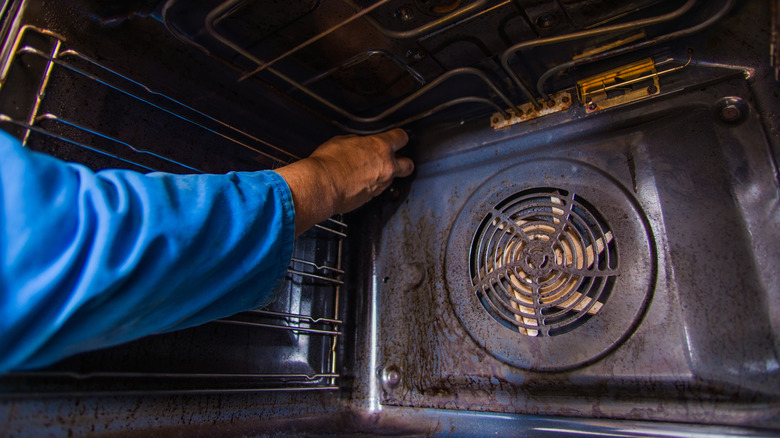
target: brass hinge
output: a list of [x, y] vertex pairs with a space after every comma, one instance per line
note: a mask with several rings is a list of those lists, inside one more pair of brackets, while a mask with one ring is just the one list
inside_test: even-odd
[[578, 81], [577, 85], [578, 97], [588, 113], [644, 99], [661, 93], [659, 76], [685, 68], [691, 61], [690, 57], [684, 65], [658, 72], [652, 57], [630, 64]]
[[585, 107], [587, 112], [592, 112], [640, 100], [660, 93], [660, 86], [654, 61], [650, 58], [630, 64], [578, 81], [577, 86], [579, 100]]

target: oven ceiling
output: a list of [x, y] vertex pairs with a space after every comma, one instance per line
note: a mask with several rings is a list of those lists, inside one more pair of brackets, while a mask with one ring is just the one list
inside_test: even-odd
[[[167, 0], [158, 12], [170, 32], [186, 43], [221, 58], [241, 72], [239, 80], [259, 80], [270, 85], [304, 105], [350, 130], [371, 131], [418, 119], [425, 111], [455, 108], [462, 113], [493, 113], [530, 100], [511, 80], [509, 71], [518, 75], [518, 80], [531, 85], [549, 70], [576, 57], [640, 42], [646, 42], [670, 28], [681, 28], [680, 16], [690, 21], [694, 1], [680, 2], [652, 0], [617, 2], [606, 0], [534, 1], [460, 0], [389, 0], [370, 2], [298, 0], [276, 3], [247, 0], [229, 0], [221, 3]], [[651, 23], [621, 26], [610, 32], [588, 32], [595, 27], [649, 17], [658, 17]], [[573, 85], [570, 78], [560, 78], [558, 73], [550, 79], [554, 86]], [[718, 11], [710, 7], [697, 5], [694, 16]], [[562, 39], [558, 45], [551, 37], [581, 32], [581, 36]], [[645, 30], [647, 24], [657, 25]]]

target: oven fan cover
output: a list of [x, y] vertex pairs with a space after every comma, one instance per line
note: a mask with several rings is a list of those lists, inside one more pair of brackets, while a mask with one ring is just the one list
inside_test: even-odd
[[614, 179], [597, 169], [581, 162], [546, 160], [523, 163], [493, 176], [473, 193], [453, 224], [447, 248], [447, 282], [451, 303], [462, 324], [475, 340], [497, 359], [524, 369], [543, 371], [565, 370], [589, 363], [602, 357], [626, 339], [637, 325], [650, 298], [655, 280], [655, 252], [646, 218], [631, 195]]

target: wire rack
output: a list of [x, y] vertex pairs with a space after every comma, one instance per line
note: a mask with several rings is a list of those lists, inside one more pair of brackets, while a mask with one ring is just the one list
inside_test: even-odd
[[[339, 218], [332, 218], [297, 239], [286, 280], [274, 303], [263, 309], [248, 311], [196, 328], [139, 341], [104, 352], [88, 353], [42, 371], [6, 374], [0, 378], [0, 393], [4, 397], [38, 397], [50, 395], [218, 392], [317, 391], [338, 389], [336, 350], [342, 323], [338, 318], [339, 293], [343, 284], [342, 244], [347, 235], [347, 225]], [[151, 144], [146, 147], [124, 134], [140, 130], [104, 129], [73, 118], [83, 108], [69, 104], [65, 115], [59, 112], [55, 100], [64, 93], [69, 103], [73, 100], [57, 82], [60, 75], [67, 75], [67, 85], [76, 79], [86, 82], [90, 94], [110, 98], [111, 105], [121, 106], [128, 102], [142, 111], [162, 115], [185, 130], [195, 131], [203, 143], [218, 141], [249, 153], [254, 159], [270, 167], [295, 161], [298, 157], [260, 138], [174, 99], [68, 47], [63, 37], [49, 30], [27, 25], [19, 28], [16, 38], [5, 49], [10, 51], [0, 71], [0, 126], [18, 136], [26, 146], [63, 155], [68, 147], [94, 154], [113, 166], [140, 170], [185, 173], [204, 172], [183, 154], [176, 157], [160, 152]], [[183, 344], [199, 346], [189, 354]], [[243, 343], [234, 344], [236, 338], [245, 339]]]

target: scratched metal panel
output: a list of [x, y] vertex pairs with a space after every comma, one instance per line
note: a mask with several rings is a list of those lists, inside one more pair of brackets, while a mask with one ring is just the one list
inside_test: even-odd
[[[780, 293], [773, 264], [765, 258], [764, 242], [777, 241], [777, 217], [771, 208], [750, 209], [756, 199], [772, 200], [779, 187], [756, 108], [742, 107], [743, 119], [724, 123], [716, 109], [724, 96], [735, 96], [749, 103], [753, 98], [748, 86], [724, 69], [717, 84], [558, 127], [555, 115], [531, 132], [515, 131], [516, 136], [480, 136], [478, 129], [454, 146], [445, 133], [424, 140], [427, 148], [417, 158], [417, 172], [414, 184], [388, 217], [377, 252], [378, 302], [379, 366], [397, 371], [400, 383], [383, 385], [382, 403], [389, 405], [549, 415], [601, 416], [676, 422], [706, 417], [720, 424], [749, 424], [777, 428], [779, 388], [775, 358], [778, 336], [774, 307], [765, 307]], [[648, 244], [658, 249], [646, 268], [656, 264], [656, 280], [651, 279], [648, 308], [612, 351], [572, 368], [553, 372], [533, 369], [534, 359], [555, 360], [540, 353], [586, 358], [608, 332], [590, 331], [598, 316], [564, 336], [583, 333], [575, 344], [559, 337], [535, 340], [495, 321], [492, 331], [473, 332], [457, 307], [467, 305], [461, 292], [452, 290], [468, 282], [468, 267], [450, 263], [467, 257], [453, 257], [452, 251], [467, 252], [471, 236], [452, 235], [473, 192], [490, 204], [490, 190], [502, 193], [525, 190], [540, 171], [548, 180], [546, 186], [582, 183], [584, 178], [604, 190], [616, 190], [589, 174], [589, 167], [606, 172], [620, 188], [612, 195], [633, 197], [649, 223]], [[641, 270], [621, 270], [613, 296], [647, 293]], [[628, 216], [612, 223], [613, 232], [636, 222]], [[621, 251], [643, 251], [643, 244], [622, 246]], [[634, 314], [635, 308], [616, 308], [615, 313]], [[504, 343], [501, 355], [493, 349], [500, 339]], [[484, 309], [476, 303], [472, 318]], [[533, 163], [537, 170], [531, 172], [524, 163]], [[558, 159], [568, 163], [568, 167], [555, 165]], [[757, 411], [747, 407], [755, 400]]]

